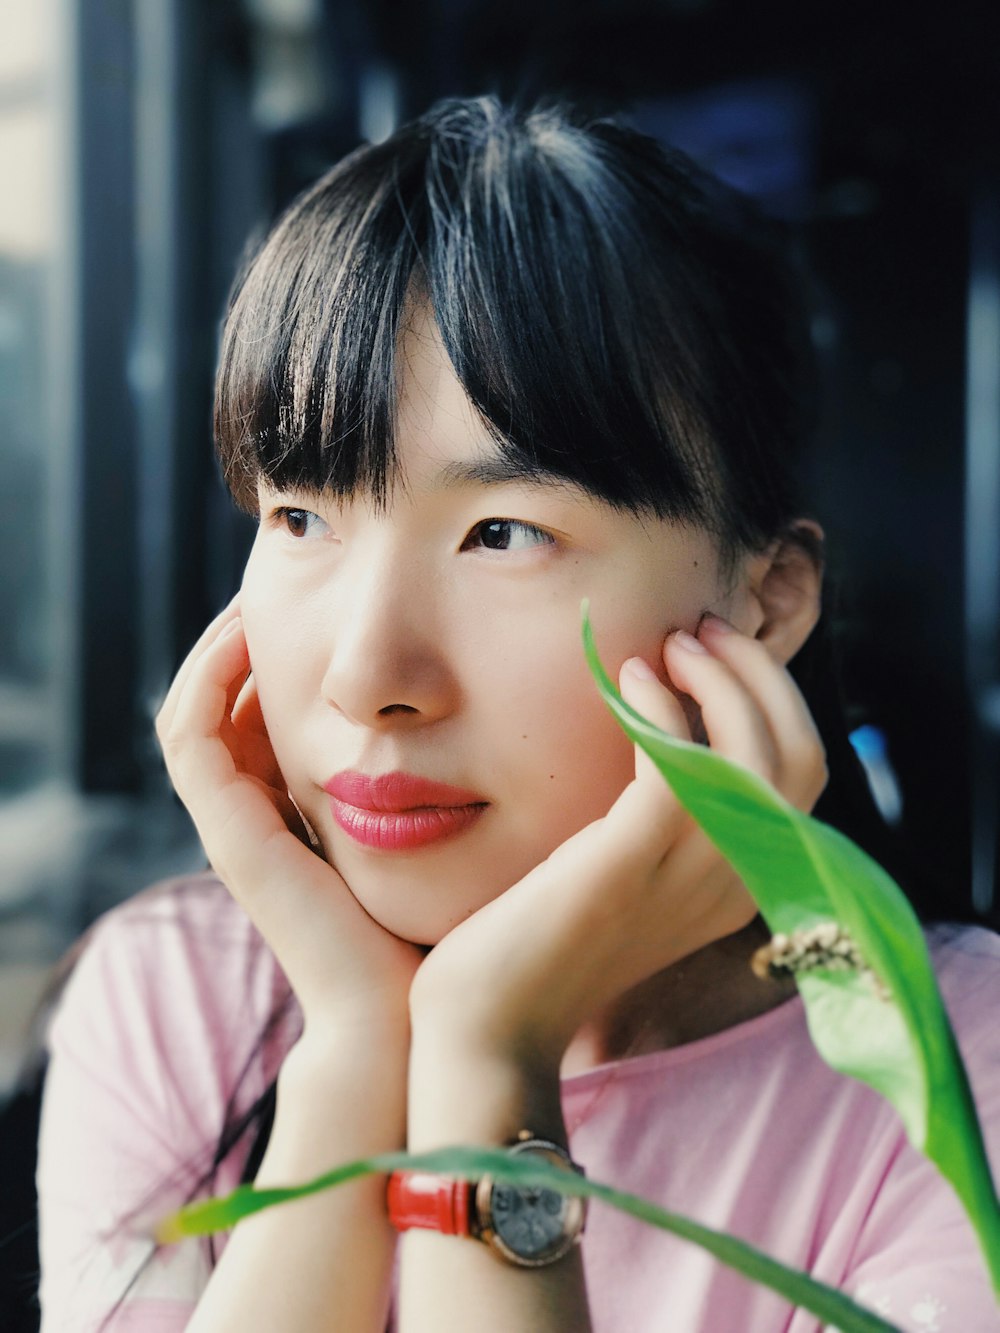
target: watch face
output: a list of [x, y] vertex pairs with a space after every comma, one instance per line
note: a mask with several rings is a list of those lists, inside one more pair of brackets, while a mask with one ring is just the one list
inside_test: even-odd
[[494, 1230], [498, 1238], [514, 1255], [527, 1260], [545, 1259], [557, 1251], [563, 1251], [567, 1246], [567, 1217], [569, 1201], [556, 1192], [543, 1188], [516, 1187], [497, 1184], [492, 1190], [490, 1211]]

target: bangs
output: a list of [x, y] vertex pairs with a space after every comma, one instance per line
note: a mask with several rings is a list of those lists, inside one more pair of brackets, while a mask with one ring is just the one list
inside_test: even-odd
[[379, 146], [359, 148], [294, 203], [236, 285], [223, 337], [216, 392], [215, 433], [226, 480], [240, 506], [254, 512], [258, 477], [281, 489], [367, 495], [384, 507], [398, 478], [394, 445], [400, 338], [413, 299], [428, 300], [454, 370], [502, 455], [524, 471], [572, 481], [616, 507], [699, 524], [726, 541], [733, 536], [733, 514], [726, 512], [727, 466], [715, 442], [731, 426], [752, 438], [754, 414], [740, 403], [748, 388], [732, 373], [727, 396], [716, 393], [726, 265], [706, 284], [704, 261], [694, 264], [683, 229], [704, 212], [706, 182], [685, 159], [666, 157], [654, 143], [607, 120], [587, 123], [558, 108], [521, 115], [481, 99], [442, 104]]
[[363, 489], [384, 502], [393, 469], [396, 349], [406, 294], [417, 262], [418, 240], [401, 222], [397, 166], [378, 148], [358, 150], [295, 202], [237, 281], [223, 334], [215, 395], [215, 436], [224, 476], [238, 504], [252, 513], [257, 510], [256, 482], [261, 477], [279, 489], [332, 490], [345, 497]]

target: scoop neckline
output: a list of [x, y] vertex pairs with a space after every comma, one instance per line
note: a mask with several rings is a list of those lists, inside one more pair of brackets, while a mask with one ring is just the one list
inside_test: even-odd
[[618, 1070], [617, 1079], [637, 1075], [652, 1069], [669, 1067], [708, 1058], [727, 1048], [762, 1036], [772, 1027], [778, 1027], [801, 1014], [803, 1007], [801, 996], [794, 993], [773, 1008], [714, 1033], [679, 1045], [603, 1062], [589, 1069], [560, 1078], [563, 1092], [582, 1090], [605, 1076], [612, 1067]]

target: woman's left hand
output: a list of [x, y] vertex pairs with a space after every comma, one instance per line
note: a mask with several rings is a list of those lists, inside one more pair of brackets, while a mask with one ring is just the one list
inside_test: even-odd
[[[652, 762], [637, 748], [635, 776], [605, 817], [583, 828], [504, 894], [451, 931], [422, 962], [410, 991], [414, 1030], [429, 1028], [464, 1048], [507, 1061], [538, 1063], [555, 1072], [565, 1048], [582, 1025], [640, 982], [705, 946], [748, 925], [757, 909], [735, 872], [682, 807]], [[672, 686], [698, 704], [711, 748], [764, 778], [798, 809], [811, 810], [827, 781], [824, 750], [812, 717], [791, 676], [760, 641], [744, 635], [715, 616], [705, 616], [695, 638], [678, 630], [663, 645], [663, 663]], [[625, 700], [670, 735], [692, 739], [681, 703], [641, 659], [632, 659], [621, 668], [620, 687]]]

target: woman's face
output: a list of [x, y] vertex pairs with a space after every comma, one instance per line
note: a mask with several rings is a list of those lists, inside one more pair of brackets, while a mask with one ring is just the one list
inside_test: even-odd
[[[634, 773], [633, 749], [600, 700], [580, 648], [581, 600], [587, 597], [601, 657], [613, 674], [628, 656], [641, 655], [662, 675], [664, 637], [678, 626], [693, 632], [708, 607], [740, 624], [748, 615], [744, 586], [722, 587], [714, 543], [702, 532], [619, 513], [572, 485], [510, 477], [453, 373], [432, 320], [418, 311], [405, 337], [397, 442], [402, 477], [383, 515], [368, 503], [260, 489], [261, 526], [244, 576], [241, 607], [252, 667], [270, 739], [290, 792], [332, 862], [370, 915], [392, 932], [415, 943], [433, 944], [456, 924], [521, 878], [575, 831], [605, 814]], [[382, 784], [365, 781], [401, 773], [461, 790], [435, 793], [398, 777]]]

